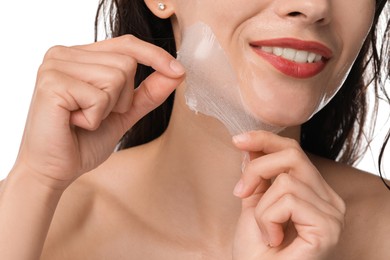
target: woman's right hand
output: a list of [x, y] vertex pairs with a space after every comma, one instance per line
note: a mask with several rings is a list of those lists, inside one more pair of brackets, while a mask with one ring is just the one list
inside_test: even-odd
[[[164, 50], [129, 35], [124, 36], [87, 45], [70, 47], [57, 46], [50, 49], [46, 54], [37, 76], [36, 86], [32, 100], [23, 138], [15, 167], [23, 167], [23, 171], [36, 176], [47, 185], [57, 188], [66, 188], [71, 182], [84, 173], [95, 168], [107, 159], [124, 133], [145, 115], [163, 102], [184, 79], [184, 68], [169, 54]], [[156, 71], [143, 81], [138, 88], [134, 91], [134, 78], [138, 63], [150, 66]]]

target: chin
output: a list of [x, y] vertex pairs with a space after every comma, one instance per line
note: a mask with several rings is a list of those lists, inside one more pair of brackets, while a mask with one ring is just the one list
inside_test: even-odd
[[263, 107], [262, 108], [258, 107], [254, 109], [251, 109], [253, 115], [257, 119], [269, 125], [281, 127], [288, 127], [297, 126], [302, 124], [306, 122], [312, 117], [316, 110], [312, 109], [293, 107], [285, 107], [284, 106], [282, 110], [280, 105], [279, 107], [273, 106], [268, 106], [267, 108]]

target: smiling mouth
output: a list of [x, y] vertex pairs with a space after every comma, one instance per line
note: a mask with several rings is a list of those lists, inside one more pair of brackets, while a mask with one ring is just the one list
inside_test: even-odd
[[261, 46], [260, 49], [261, 50], [267, 53], [269, 53], [294, 62], [301, 63], [313, 63], [321, 61], [324, 57], [322, 55], [307, 51], [293, 49], [291, 48], [273, 47], [265, 46]]
[[279, 71], [288, 76], [296, 78], [310, 78], [320, 73], [325, 67], [327, 63], [332, 57], [332, 53], [330, 49], [320, 43], [304, 41], [288, 38], [281, 39], [276, 39], [249, 43], [254, 52], [271, 64], [275, 68]]

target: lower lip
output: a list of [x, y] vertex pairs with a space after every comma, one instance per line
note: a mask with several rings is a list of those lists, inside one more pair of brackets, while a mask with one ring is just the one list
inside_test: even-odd
[[325, 68], [326, 62], [322, 60], [318, 62], [312, 63], [299, 63], [288, 60], [270, 53], [265, 52], [258, 48], [252, 47], [256, 54], [257, 54], [266, 60], [274, 67], [279, 71], [286, 75], [291, 77], [303, 79], [313, 77], [321, 72]]

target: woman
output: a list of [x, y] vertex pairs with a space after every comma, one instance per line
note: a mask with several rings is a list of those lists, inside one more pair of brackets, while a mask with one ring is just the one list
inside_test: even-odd
[[[378, 177], [361, 172], [349, 166], [358, 154], [365, 114], [365, 89], [362, 74], [370, 54], [375, 56], [375, 78], [379, 77], [377, 52], [371, 53], [379, 15], [388, 2], [365, 0], [306, 0], [222, 1], [140, 0], [136, 1], [115, 1], [118, 9], [110, 9], [114, 36], [123, 36], [87, 45], [70, 47], [53, 47], [47, 53], [39, 70], [34, 94], [18, 158], [13, 169], [0, 188], [0, 251], [3, 259], [86, 259], [388, 259], [390, 255], [386, 247], [390, 227], [386, 221], [390, 212], [389, 193]], [[278, 134], [258, 130], [231, 137], [224, 124], [212, 117], [193, 113], [185, 103], [186, 71], [173, 55], [181, 46], [183, 34], [188, 25], [200, 21], [211, 28], [238, 75], [242, 75], [249, 54], [254, 75], [262, 79], [260, 95], [256, 89], [242, 88], [243, 99], [261, 121], [286, 128]], [[265, 51], [264, 47], [300, 50], [322, 56], [309, 65]], [[327, 100], [337, 91], [336, 97], [320, 112], [309, 119], [323, 103], [312, 100]], [[131, 147], [112, 154], [118, 140], [130, 129], [120, 143], [120, 148]], [[241, 171], [243, 152], [249, 153], [249, 160]], [[175, 98], [171, 112], [172, 98], [155, 110], [175, 90]], [[352, 70], [342, 88], [337, 92], [352, 65]], [[258, 101], [265, 92], [274, 98]], [[175, 38], [171, 40], [171, 25]], [[170, 50], [170, 54], [155, 44]], [[108, 7], [103, 0], [100, 7]], [[363, 9], [365, 15], [357, 16]], [[335, 162], [336, 158], [347, 164]]]

